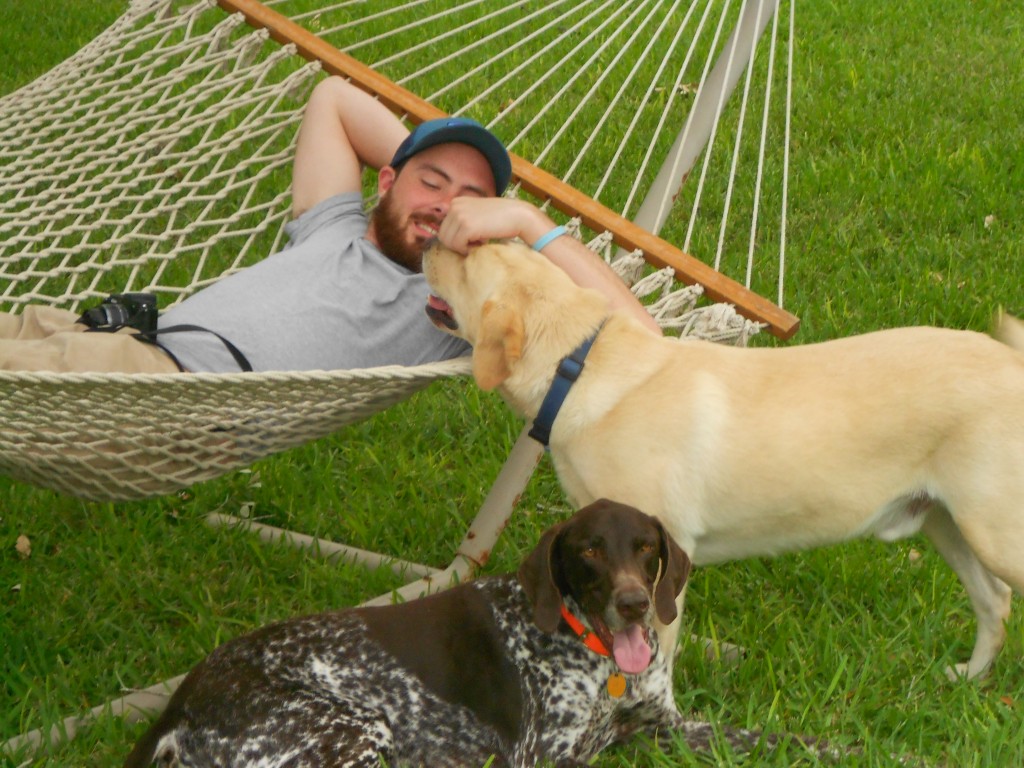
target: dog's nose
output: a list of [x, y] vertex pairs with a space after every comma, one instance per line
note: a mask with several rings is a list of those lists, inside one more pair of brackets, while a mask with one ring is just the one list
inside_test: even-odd
[[617, 611], [623, 619], [633, 622], [644, 619], [650, 607], [650, 602], [647, 593], [641, 589], [631, 589], [623, 591], [616, 596], [615, 605]]

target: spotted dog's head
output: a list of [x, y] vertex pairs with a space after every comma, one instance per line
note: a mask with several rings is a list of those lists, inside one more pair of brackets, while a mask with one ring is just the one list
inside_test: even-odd
[[637, 674], [647, 668], [652, 658], [651, 630], [655, 616], [664, 624], [670, 624], [677, 616], [676, 599], [682, 590], [691, 568], [690, 559], [669, 535], [658, 520], [632, 507], [607, 500], [599, 500], [576, 513], [572, 518], [547, 530], [534, 550], [524, 561], [519, 570], [519, 579], [533, 607], [535, 624], [544, 632], [554, 632], [563, 617], [563, 604], [577, 606], [585, 621], [612, 655], [623, 672]]

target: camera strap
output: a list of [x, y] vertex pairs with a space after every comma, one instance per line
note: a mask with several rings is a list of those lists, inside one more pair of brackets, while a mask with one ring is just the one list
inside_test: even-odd
[[157, 336], [177, 332], [201, 332], [211, 334], [221, 341], [243, 372], [252, 372], [253, 368], [243, 353], [229, 340], [215, 332], [200, 326], [186, 324], [182, 324], [147, 332], [139, 332], [136, 336], [139, 340], [156, 345], [168, 355], [181, 370], [185, 370], [173, 353], [158, 341]]
[[[135, 329], [130, 335], [137, 340], [156, 346], [169, 356], [182, 372], [186, 370], [175, 355], [165, 346], [159, 343], [156, 336], [168, 333], [185, 331], [209, 333], [219, 339], [237, 363], [242, 372], [252, 372], [253, 368], [246, 357], [233, 343], [214, 331], [195, 325], [178, 325], [156, 331], [142, 331]], [[115, 326], [89, 327], [86, 332], [112, 333], [131, 326]]]

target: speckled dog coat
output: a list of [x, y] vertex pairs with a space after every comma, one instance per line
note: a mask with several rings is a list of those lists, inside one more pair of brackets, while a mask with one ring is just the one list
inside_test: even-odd
[[189, 674], [158, 721], [138, 743], [125, 766], [232, 766], [251, 768], [318, 766], [397, 766], [482, 766], [491, 756], [499, 766], [575, 765], [584, 763], [609, 744], [639, 732], [678, 727], [700, 743], [712, 737], [708, 726], [683, 722], [672, 697], [670, 660], [650, 628], [655, 616], [670, 620], [690, 567], [688, 560], [655, 519], [626, 506], [600, 501], [548, 531], [516, 575], [486, 578], [405, 604], [318, 614], [274, 624], [222, 645]]

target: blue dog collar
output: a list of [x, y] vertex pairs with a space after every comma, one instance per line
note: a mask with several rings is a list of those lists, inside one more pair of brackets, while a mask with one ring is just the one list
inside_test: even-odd
[[543, 401], [539, 411], [528, 434], [548, 449], [551, 430], [562, 405], [572, 386], [584, 369], [585, 359], [604, 324], [603, 320], [597, 330], [568, 355], [560, 361], [553, 381]]

